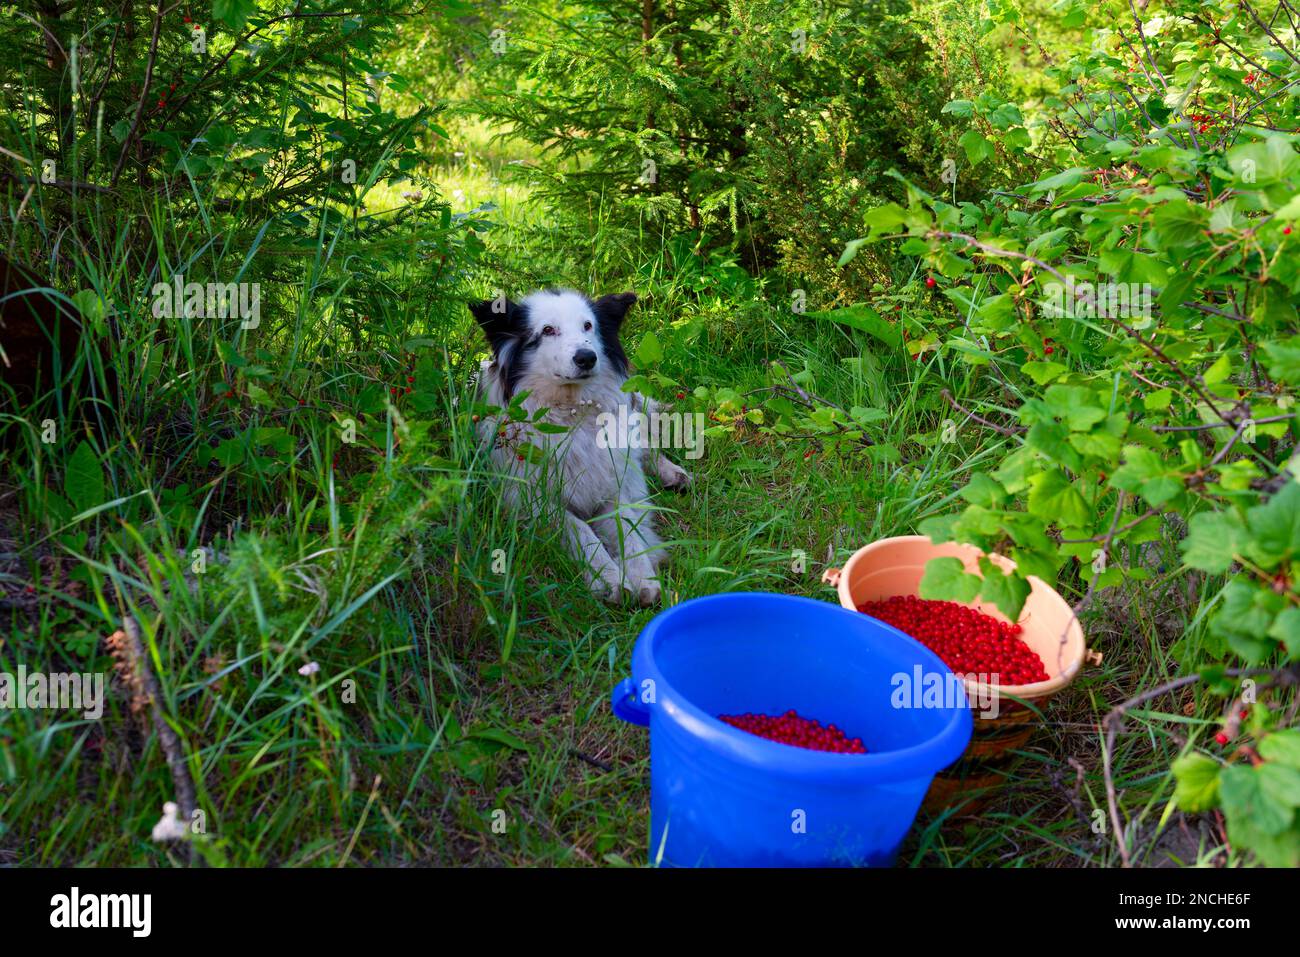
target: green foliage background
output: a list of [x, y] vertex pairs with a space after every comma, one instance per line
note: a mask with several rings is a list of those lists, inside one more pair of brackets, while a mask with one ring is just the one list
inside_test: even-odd
[[[513, 527], [476, 441], [468, 382], [484, 351], [463, 303], [552, 283], [642, 294], [629, 343], [639, 388], [678, 408], [708, 413], [711, 453], [691, 499], [672, 512], [675, 595], [758, 587], [818, 593], [814, 579], [787, 571], [792, 550], [836, 560], [868, 539], [919, 531], [1008, 555], [1016, 574], [931, 566], [924, 590], [935, 598], [980, 595], [1016, 617], [1034, 574], [1066, 594], [1109, 662], [1058, 703], [1050, 749], [1026, 757], [997, 823], [978, 830], [943, 817], [919, 825], [912, 863], [999, 864], [1007, 833], [1039, 841], [1018, 863], [1119, 863], [1158, 851], [1175, 813], [1203, 828], [1190, 860], [1300, 864], [1300, 768], [1293, 726], [1300, 636], [1300, 492], [1295, 481], [1300, 279], [1300, 12], [1288, 0], [990, 1], [548, 0], [532, 4], [221, 0], [185, 5], [40, 0], [0, 7], [0, 172], [4, 257], [31, 268], [80, 321], [31, 395], [0, 385], [0, 592], [5, 616], [0, 668], [109, 669], [100, 639], [129, 615], [139, 622], [211, 830], [192, 845], [212, 863], [395, 861], [629, 862], [642, 844], [644, 743], [604, 725], [603, 696], [647, 613], [594, 608], [556, 542]], [[173, 788], [157, 735], [118, 694], [103, 724], [0, 711], [0, 854], [22, 863], [182, 862], [144, 837]], [[184, 281], [259, 284], [262, 320], [157, 311], [155, 286]], [[1098, 310], [1093, 292], [1118, 285], [1150, 293], [1150, 309]], [[526, 821], [503, 851], [489, 841], [486, 811], [506, 806]], [[1058, 777], [1081, 756], [1089, 775], [1062, 805]], [[1088, 828], [1088, 803], [1110, 821], [1104, 836]], [[579, 779], [572, 754], [608, 771]]]

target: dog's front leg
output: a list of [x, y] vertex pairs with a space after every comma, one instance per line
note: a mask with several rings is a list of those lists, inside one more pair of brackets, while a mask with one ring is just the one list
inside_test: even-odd
[[612, 558], [591, 526], [576, 515], [565, 510], [565, 539], [574, 557], [585, 564], [588, 584], [595, 596], [615, 604], [621, 599], [623, 586], [622, 568]]
[[658, 603], [661, 596], [661, 585], [655, 578], [656, 569], [666, 553], [653, 527], [653, 511], [645, 499], [632, 502], [622, 501], [617, 503], [614, 511], [594, 521], [599, 537], [621, 564], [627, 587], [641, 605], [648, 606]]
[[663, 486], [668, 489], [678, 491], [684, 491], [690, 485], [691, 477], [687, 471], [669, 460], [667, 456], [657, 450], [652, 450], [653, 468]]

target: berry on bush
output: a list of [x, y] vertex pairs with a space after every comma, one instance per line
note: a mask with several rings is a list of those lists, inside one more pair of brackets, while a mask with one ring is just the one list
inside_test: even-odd
[[824, 726], [816, 720], [798, 715], [793, 709], [779, 715], [767, 715], [747, 713], [738, 715], [720, 715], [719, 719], [733, 727], [779, 743], [814, 750], [831, 752], [865, 754], [866, 749], [860, 738], [850, 738], [833, 724]]
[[996, 675], [1001, 685], [1018, 685], [1044, 681], [1050, 678], [1040, 657], [1019, 637], [1023, 630], [1020, 625], [1006, 623], [956, 602], [925, 600], [912, 596], [895, 596], [884, 600], [864, 603], [858, 610], [895, 627], [918, 640], [942, 659], [955, 673]]

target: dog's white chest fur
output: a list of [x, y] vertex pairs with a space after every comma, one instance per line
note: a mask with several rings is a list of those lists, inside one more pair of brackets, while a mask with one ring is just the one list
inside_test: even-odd
[[[595, 382], [580, 390], [570, 386], [534, 390], [521, 404], [531, 419], [538, 409], [546, 410], [540, 421], [567, 431], [539, 430], [533, 422], [521, 423], [504, 420], [487, 424], [487, 430], [496, 429], [493, 461], [500, 470], [520, 479], [519, 496], [534, 494], [556, 495], [566, 509], [586, 521], [595, 518], [618, 502], [638, 502], [649, 493], [639, 450], [607, 441], [608, 429], [602, 428], [603, 416], [619, 417], [619, 407], [626, 407], [628, 415], [645, 403], [639, 395], [623, 392], [615, 382]], [[534, 462], [525, 445], [530, 443], [542, 450], [541, 461]], [[504, 404], [503, 396], [488, 399], [494, 404]]]

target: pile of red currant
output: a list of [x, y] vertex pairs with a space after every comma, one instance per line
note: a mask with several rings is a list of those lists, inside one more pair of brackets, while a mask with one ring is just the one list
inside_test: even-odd
[[1049, 676], [1040, 657], [1019, 637], [1022, 631], [1021, 625], [1005, 623], [971, 608], [952, 602], [920, 599], [914, 596], [896, 596], [880, 601], [872, 601], [859, 606], [860, 611], [895, 627], [918, 640], [935, 653], [956, 673], [995, 676], [1000, 685], [1019, 685], [1048, 680]]
[[813, 750], [840, 753], [865, 754], [866, 749], [860, 738], [850, 738], [833, 724], [823, 725], [817, 720], [800, 716], [792, 709], [783, 714], [769, 715], [747, 713], [738, 715], [719, 715], [720, 720], [738, 729], [781, 743]]

